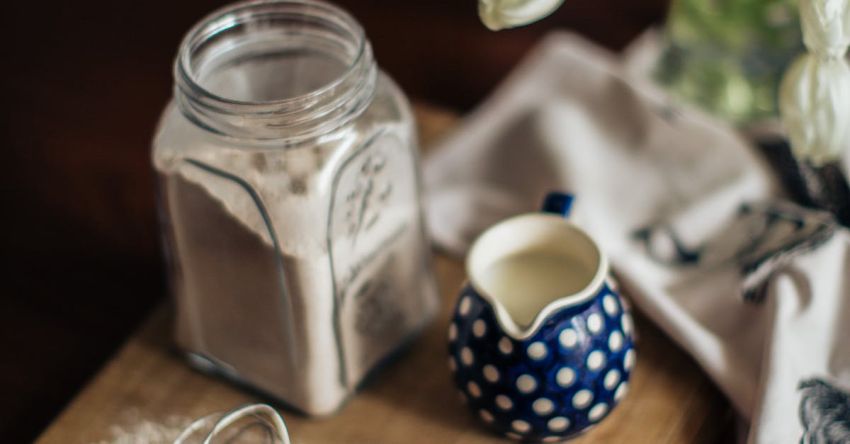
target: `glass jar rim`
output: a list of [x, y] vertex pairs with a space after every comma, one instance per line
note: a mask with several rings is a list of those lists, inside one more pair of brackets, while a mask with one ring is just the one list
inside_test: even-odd
[[[217, 9], [200, 20], [184, 37], [174, 64], [175, 78], [181, 80], [190, 91], [228, 105], [243, 105], [254, 106], [292, 104], [320, 95], [334, 89], [355, 73], [359, 63], [367, 53], [369, 44], [362, 26], [343, 8], [320, 0], [251, 0], [233, 4]], [[297, 96], [278, 99], [253, 101], [229, 98], [213, 92], [200, 84], [197, 74], [191, 68], [191, 58], [197, 46], [225, 30], [258, 18], [258, 10], [264, 7], [293, 7], [291, 6], [311, 7], [328, 14], [349, 28], [357, 42], [356, 54], [342, 73], [332, 81], [312, 91]], [[283, 11], [266, 11], [264, 14], [284, 12]]]
[[[195, 124], [220, 135], [236, 137], [242, 139], [287, 139], [295, 141], [320, 135], [343, 125], [361, 112], [370, 102], [374, 90], [376, 71], [370, 44], [361, 25], [344, 9], [320, 0], [253, 0], [238, 3], [219, 9], [208, 15], [192, 28], [183, 39], [174, 64], [175, 97], [184, 114]], [[312, 90], [291, 96], [266, 100], [246, 100], [223, 96], [202, 84], [202, 70], [194, 66], [196, 56], [203, 61], [201, 53], [207, 44], [216, 45], [216, 39], [240, 27], [266, 21], [274, 26], [289, 26], [274, 24], [276, 20], [284, 23], [301, 21], [324, 31], [324, 38], [344, 44], [344, 68], [329, 82]], [[309, 32], [297, 27], [295, 33]], [[246, 36], [255, 31], [248, 29]], [[214, 58], [219, 54], [208, 56]]]

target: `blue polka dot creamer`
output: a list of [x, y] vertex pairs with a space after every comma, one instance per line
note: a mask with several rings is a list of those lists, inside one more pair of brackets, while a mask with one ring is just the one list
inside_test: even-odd
[[[572, 197], [553, 192], [547, 197], [543, 213], [518, 216], [498, 224], [485, 232], [474, 244], [467, 260], [469, 281], [461, 292], [448, 330], [449, 350], [449, 367], [465, 401], [476, 416], [498, 433], [520, 441], [533, 442], [557, 442], [576, 436], [602, 421], [621, 400], [628, 390], [629, 377], [635, 364], [632, 318], [608, 272], [607, 260], [588, 235], [563, 217], [569, 212]], [[496, 288], [486, 288], [479, 276], [487, 265], [502, 257], [538, 247], [546, 248], [549, 253], [560, 252], [584, 259], [592, 269], [580, 291], [554, 298], [545, 305], [527, 325], [518, 324]], [[565, 261], [564, 266], [574, 266], [575, 262]]]

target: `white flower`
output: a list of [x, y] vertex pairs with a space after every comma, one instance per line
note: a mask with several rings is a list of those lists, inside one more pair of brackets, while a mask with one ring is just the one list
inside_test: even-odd
[[525, 25], [541, 19], [549, 15], [560, 7], [564, 0], [479, 0], [479, 14], [482, 21], [488, 28], [495, 31], [503, 29]]
[[823, 57], [810, 53], [801, 56], [795, 61], [786, 73], [780, 91], [779, 103], [784, 125], [790, 139], [793, 152], [798, 159], [805, 159], [816, 165], [821, 165], [838, 158], [850, 145], [850, 68], [844, 58]]
[[850, 66], [844, 56], [850, 43], [850, 3], [846, 0], [800, 0], [799, 6], [805, 44], [809, 52], [797, 58], [786, 72], [780, 89], [779, 102], [783, 123], [790, 139], [793, 152], [798, 159], [808, 161], [817, 166], [838, 159], [842, 153], [850, 147]]
[[804, 39], [806, 45], [810, 52], [824, 54], [835, 57], [840, 57], [845, 53], [850, 42], [850, 8], [847, 0], [801, 0], [799, 6]]

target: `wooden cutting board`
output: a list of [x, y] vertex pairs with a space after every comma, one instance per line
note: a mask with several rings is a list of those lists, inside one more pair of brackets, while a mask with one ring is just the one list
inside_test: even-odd
[[[193, 419], [215, 412], [225, 411], [258, 399], [225, 382], [191, 370], [172, 348], [170, 340], [170, 307], [165, 303], [123, 347], [44, 432], [37, 442], [63, 444], [101, 442], [141, 443], [162, 442]], [[375, 444], [474, 444], [512, 442], [493, 434], [483, 427], [459, 400], [447, 367], [446, 334], [450, 310], [465, 275], [461, 261], [438, 254], [435, 259], [443, 303], [439, 317], [398, 361], [384, 369], [337, 416], [313, 420], [283, 410], [294, 444], [338, 443]], [[733, 418], [732, 409], [695, 363], [668, 338], [638, 313], [636, 319], [639, 337], [637, 364], [628, 396], [599, 426], [570, 443], [719, 443], [729, 440]], [[457, 124], [459, 119], [452, 113], [424, 105], [416, 105], [422, 140], [426, 146]]]

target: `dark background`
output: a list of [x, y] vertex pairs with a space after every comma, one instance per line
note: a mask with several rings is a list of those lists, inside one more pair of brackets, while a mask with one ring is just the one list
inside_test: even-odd
[[[160, 112], [171, 93], [171, 63], [181, 37], [199, 18], [227, 2], [191, 0], [106, 1], [97, 0], [78, 2], [10, 2], [2, 7], [3, 58], [2, 67], [2, 156], [0, 182], [0, 228], [3, 257], [0, 306], [0, 443], [30, 442], [87, 381], [166, 294], [158, 243], [154, 184], [149, 158], [149, 143]], [[574, 30], [611, 49], [620, 49], [647, 26], [663, 21], [667, 0], [569, 0], [557, 14], [533, 26], [499, 33], [488, 32], [478, 21], [475, 0], [338, 0], [364, 24], [380, 63], [413, 98], [464, 112], [481, 100], [540, 37], [554, 27]]]

